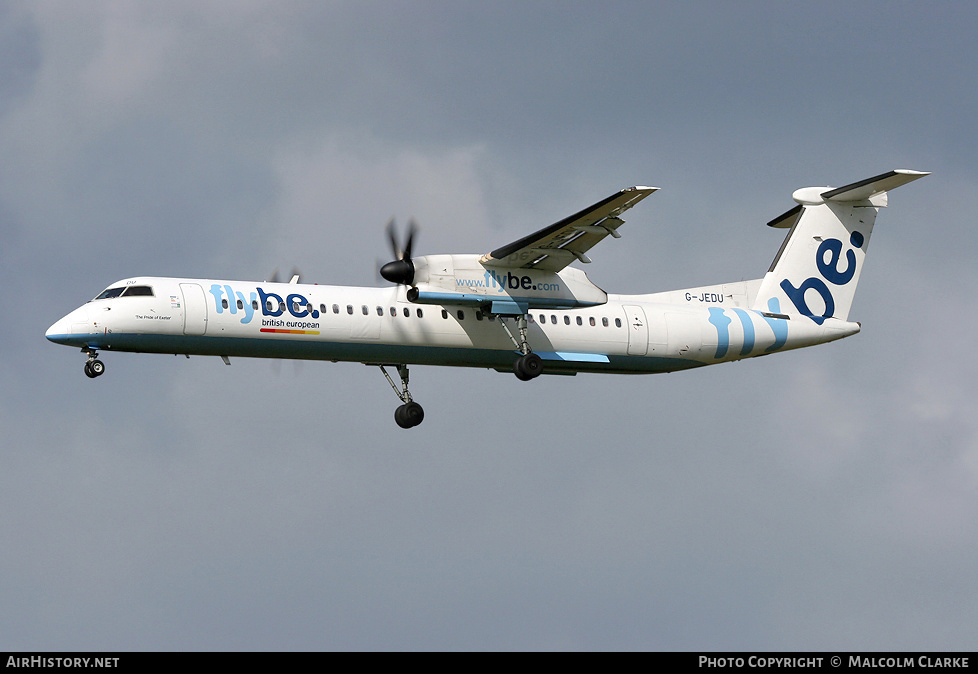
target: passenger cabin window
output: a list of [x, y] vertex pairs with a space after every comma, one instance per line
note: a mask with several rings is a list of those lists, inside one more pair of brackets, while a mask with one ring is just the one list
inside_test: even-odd
[[226, 298], [223, 298], [221, 304], [222, 302], [222, 307], [225, 309], [229, 308], [229, 304]]
[[257, 300], [253, 300], [251, 304], [252, 304], [252, 306], [253, 310], [257, 311], [259, 308], [259, 304]]
[[383, 308], [379, 306], [377, 306], [376, 309], [377, 315], [381, 317], [383, 317], [384, 313]]
[[603, 327], [607, 327], [609, 326], [609, 322], [607, 317], [603, 317], [602, 319], [602, 323]]
[[582, 326], [583, 324], [582, 318], [581, 316], [577, 316], [576, 318], [576, 322], [578, 326]]
[[570, 317], [566, 315], [564, 317], [564, 324], [566, 325], [570, 325]]
[[416, 311], [417, 317], [419, 318], [423, 318], [423, 310], [420, 308], [419, 307]]
[[369, 310], [367, 306], [366, 305], [362, 305], [361, 310], [362, 310], [362, 314], [365, 316], [369, 315]]
[[589, 319], [589, 323], [592, 327], [596, 326], [596, 322], [594, 317], [590, 317]]
[[616, 318], [615, 320], [615, 324], [617, 328], [621, 328], [622, 326], [621, 320], [620, 318]]
[[459, 320], [464, 320], [464, 311], [460, 309], [461, 310], [457, 310], [457, 316]]
[[236, 303], [237, 307], [239, 310], [243, 309], [243, 301], [240, 299], [238, 299]]
[[339, 314], [340, 311], [339, 306], [340, 305], [334, 304], [332, 306], [332, 310], [334, 314]]
[[354, 309], [353, 305], [347, 305], [347, 312], [350, 316], [351, 315], [354, 313]]
[[447, 319], [448, 317], [448, 313], [445, 309], [441, 310], [441, 314], [443, 319]]
[[406, 319], [410, 317], [410, 309], [404, 306], [403, 311], [403, 315]]

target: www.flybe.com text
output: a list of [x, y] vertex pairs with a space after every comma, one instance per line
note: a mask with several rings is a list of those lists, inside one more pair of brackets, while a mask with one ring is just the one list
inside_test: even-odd
[[516, 275], [511, 272], [499, 273], [493, 270], [487, 270], [483, 279], [456, 279], [456, 287], [475, 288], [485, 288], [496, 289], [499, 293], [508, 290], [527, 290], [560, 291], [560, 283], [534, 282], [531, 276], [525, 275]]

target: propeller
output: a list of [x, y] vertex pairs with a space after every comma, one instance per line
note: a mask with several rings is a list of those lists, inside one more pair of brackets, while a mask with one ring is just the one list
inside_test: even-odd
[[414, 237], [417, 231], [415, 220], [411, 219], [408, 224], [405, 245], [401, 248], [397, 239], [395, 222], [393, 218], [387, 222], [386, 228], [388, 236], [395, 259], [382, 266], [379, 271], [380, 275], [389, 282], [406, 285], [412, 285], [415, 272], [415, 268], [411, 258]]

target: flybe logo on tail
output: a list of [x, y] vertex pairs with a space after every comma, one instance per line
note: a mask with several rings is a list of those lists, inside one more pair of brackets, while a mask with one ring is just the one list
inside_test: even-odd
[[221, 314], [226, 311], [232, 314], [243, 313], [240, 323], [245, 324], [250, 323], [256, 312], [260, 311], [263, 316], [279, 317], [287, 312], [296, 318], [319, 318], [320, 314], [318, 310], [310, 309], [310, 303], [303, 295], [296, 293], [288, 294], [285, 298], [275, 293], [267, 293], [259, 287], [246, 299], [243, 293], [234, 291], [229, 285], [212, 284], [209, 291], [215, 299], [215, 307], [216, 313]]
[[[857, 261], [853, 248], [845, 251], [845, 267], [840, 269], [844, 244], [840, 239], [829, 238], [822, 241], [816, 252], [816, 266], [821, 277], [811, 277], [802, 282], [797, 288], [786, 278], [779, 285], [800, 314], [810, 317], [816, 324], [820, 325], [835, 313], [835, 300], [826, 281], [836, 286], [845, 286], [855, 277]], [[814, 315], [806, 302], [805, 295], [810, 290], [816, 291], [822, 299], [825, 308], [822, 314], [818, 316]], [[861, 248], [864, 242], [864, 237], [859, 231], [853, 231], [850, 237], [850, 244], [855, 248]]]

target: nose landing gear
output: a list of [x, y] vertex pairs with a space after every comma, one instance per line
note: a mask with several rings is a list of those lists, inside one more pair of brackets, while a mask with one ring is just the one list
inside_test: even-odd
[[84, 369], [85, 374], [90, 378], [95, 378], [101, 376], [105, 370], [105, 366], [103, 362], [97, 358], [97, 349], [91, 348], [86, 348], [81, 350], [89, 356], [85, 364]]

